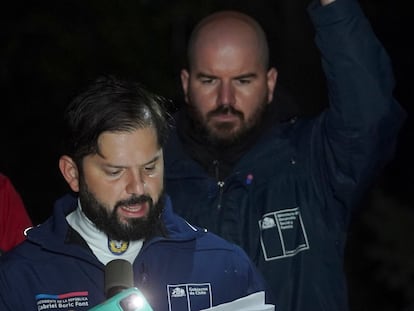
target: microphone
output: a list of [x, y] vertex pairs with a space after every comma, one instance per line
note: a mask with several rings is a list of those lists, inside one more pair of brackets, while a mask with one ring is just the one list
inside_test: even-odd
[[106, 265], [105, 270], [105, 280], [104, 291], [107, 299], [108, 299], [125, 289], [133, 287], [133, 271], [131, 263], [129, 261], [122, 259], [116, 259], [111, 261]]
[[89, 310], [90, 311], [153, 311], [153, 310], [142, 293], [133, 284], [133, 271], [131, 263], [129, 261], [122, 259], [115, 259], [108, 263], [105, 268], [105, 275], [104, 292], [107, 300]]

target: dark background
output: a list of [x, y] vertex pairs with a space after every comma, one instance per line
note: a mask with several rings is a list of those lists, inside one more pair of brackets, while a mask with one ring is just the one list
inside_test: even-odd
[[[272, 52], [272, 63], [279, 69], [279, 81], [295, 95], [302, 114], [315, 114], [327, 105], [324, 77], [320, 67], [319, 56], [313, 42], [313, 29], [306, 13], [307, 0], [208, 1], [182, 0], [178, 1], [144, 0], [106, 1], [88, 0], [58, 1], [46, 0], [42, 1], [12, 2], [0, 10], [0, 80], [1, 90], [0, 129], [1, 148], [0, 171], [8, 175], [21, 195], [35, 224], [40, 223], [51, 213], [53, 201], [67, 190], [58, 170], [58, 156], [59, 134], [63, 108], [86, 83], [103, 73], [112, 73], [140, 81], [152, 89], [179, 104], [181, 100], [181, 91], [179, 83], [179, 71], [184, 60], [186, 38], [192, 26], [199, 18], [216, 9], [229, 8], [239, 9], [250, 14], [260, 22], [267, 32]], [[408, 119], [401, 133], [395, 157], [375, 183], [364, 199], [350, 229], [346, 260], [352, 310], [414, 310], [414, 246], [413, 242], [414, 212], [411, 192], [413, 188], [412, 122], [410, 115], [413, 98], [411, 73], [413, 72], [412, 14], [408, 8], [409, 1], [387, 0], [361, 0], [361, 5], [372, 23], [374, 29], [388, 51], [393, 62], [397, 85], [394, 94], [409, 113]]]

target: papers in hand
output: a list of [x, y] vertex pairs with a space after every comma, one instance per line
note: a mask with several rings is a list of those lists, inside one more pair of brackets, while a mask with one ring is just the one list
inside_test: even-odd
[[275, 305], [265, 304], [265, 294], [262, 290], [262, 292], [257, 292], [230, 302], [219, 305], [211, 308], [200, 310], [201, 311], [235, 311], [233, 310], [242, 311], [275, 311]]

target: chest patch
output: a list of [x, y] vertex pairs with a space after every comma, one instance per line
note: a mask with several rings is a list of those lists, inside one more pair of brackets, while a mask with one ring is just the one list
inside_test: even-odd
[[301, 215], [300, 209], [298, 207], [276, 211], [264, 214], [259, 222], [260, 234], [260, 240], [265, 261], [268, 261], [293, 256], [300, 252], [310, 248], [306, 231]]
[[167, 285], [169, 307], [169, 311], [174, 311], [195, 310], [195, 307], [191, 306], [202, 306], [202, 308], [212, 308], [212, 299], [211, 284], [209, 283], [193, 284], [195, 283], [189, 283], [187, 284], [183, 284]]

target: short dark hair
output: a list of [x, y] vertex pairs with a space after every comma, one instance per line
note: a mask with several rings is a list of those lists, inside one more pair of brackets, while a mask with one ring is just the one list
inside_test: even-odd
[[155, 94], [146, 89], [142, 84], [117, 78], [113, 75], [99, 76], [87, 89], [72, 100], [66, 109], [64, 115], [65, 127], [62, 152], [71, 157], [77, 164], [81, 165], [81, 161], [86, 155], [99, 153], [98, 138], [104, 132], [126, 132], [141, 128], [155, 128], [158, 142], [161, 149], [167, 139], [168, 129], [168, 117], [167, 100], [163, 97]]

